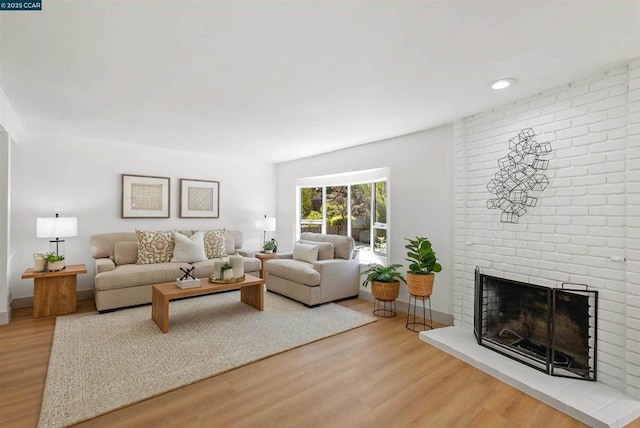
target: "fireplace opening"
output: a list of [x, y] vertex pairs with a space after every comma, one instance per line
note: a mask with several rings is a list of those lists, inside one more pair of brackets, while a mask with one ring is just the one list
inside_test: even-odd
[[476, 268], [475, 294], [475, 316], [474, 325], [476, 337], [479, 344], [551, 375], [596, 381], [597, 291], [589, 291], [585, 285], [571, 284], [563, 284], [561, 288], [552, 288], [484, 275]]

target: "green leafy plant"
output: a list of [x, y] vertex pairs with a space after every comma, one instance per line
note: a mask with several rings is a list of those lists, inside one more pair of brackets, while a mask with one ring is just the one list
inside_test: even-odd
[[410, 274], [424, 275], [442, 271], [442, 266], [437, 261], [436, 254], [429, 240], [425, 237], [417, 237], [414, 239], [404, 238], [410, 243], [404, 246], [408, 251], [406, 260], [410, 262], [409, 269]]
[[64, 255], [59, 255], [53, 252], [52, 252], [45, 254], [45, 258], [48, 263], [51, 263], [64, 260], [65, 259]]
[[227, 269], [228, 270], [232, 269], [232, 266], [228, 263], [226, 263], [221, 267], [220, 272], [220, 277], [222, 278], [224, 277], [224, 273]]
[[365, 288], [369, 283], [373, 281], [391, 283], [391, 282], [400, 281], [406, 284], [406, 282], [403, 275], [397, 270], [403, 266], [399, 264], [393, 264], [386, 266], [378, 264], [372, 264], [367, 270], [362, 272], [361, 275], [367, 275], [362, 284]]
[[265, 242], [263, 246], [263, 250], [266, 251], [274, 251], [277, 247], [277, 243], [274, 238], [270, 240]]

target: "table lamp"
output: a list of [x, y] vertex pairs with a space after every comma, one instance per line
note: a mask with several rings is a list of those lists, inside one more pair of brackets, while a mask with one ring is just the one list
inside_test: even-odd
[[55, 251], [56, 255], [64, 255], [64, 247], [65, 241], [60, 239], [66, 237], [73, 237], [77, 236], [77, 217], [59, 217], [59, 213], [56, 213], [55, 217], [49, 217], [37, 218], [36, 228], [37, 238], [56, 238], [49, 241], [50, 243], [50, 251], [53, 252]]
[[266, 236], [267, 232], [274, 231], [276, 230], [276, 217], [267, 217], [265, 214], [264, 218], [255, 219], [255, 230], [263, 231], [263, 248], [266, 241]]

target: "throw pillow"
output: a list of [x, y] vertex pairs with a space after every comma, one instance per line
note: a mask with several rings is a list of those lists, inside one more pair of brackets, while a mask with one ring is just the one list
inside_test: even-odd
[[224, 229], [218, 230], [203, 231], [204, 235], [204, 246], [207, 259], [212, 259], [221, 257], [226, 255], [225, 248], [225, 230]]
[[172, 232], [168, 231], [142, 231], [136, 230], [138, 255], [136, 264], [146, 264], [170, 262], [173, 255], [174, 243]]
[[310, 263], [312, 263], [318, 260], [318, 245], [313, 245], [305, 244], [298, 242], [294, 243], [293, 258], [295, 260], [304, 261]]
[[137, 264], [138, 254], [138, 249], [137, 242], [123, 241], [119, 241], [114, 244], [114, 261], [116, 265], [133, 264]]
[[325, 260], [334, 259], [334, 247], [332, 243], [328, 242], [319, 242], [300, 240], [298, 242], [309, 245], [318, 245], [318, 260]]
[[201, 232], [196, 232], [190, 237], [178, 232], [174, 231], [173, 235], [174, 235], [175, 246], [171, 262], [186, 262], [190, 263], [195, 262], [202, 261], [207, 259], [204, 244], [204, 234]]

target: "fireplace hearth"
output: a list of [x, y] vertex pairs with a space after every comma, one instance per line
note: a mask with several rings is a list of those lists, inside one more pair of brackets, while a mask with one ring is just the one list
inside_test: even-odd
[[475, 336], [479, 344], [548, 374], [552, 375], [592, 381], [596, 381], [597, 307], [598, 292], [589, 290], [586, 285], [564, 283], [561, 288], [552, 288], [484, 275], [476, 268], [475, 288], [474, 327]]

